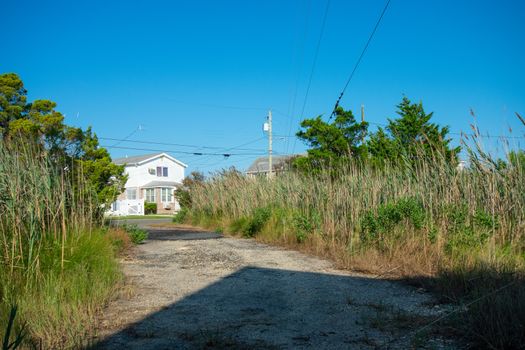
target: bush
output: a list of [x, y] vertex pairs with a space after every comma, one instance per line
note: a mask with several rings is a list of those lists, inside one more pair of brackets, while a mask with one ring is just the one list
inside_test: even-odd
[[271, 210], [268, 206], [264, 208], [256, 208], [252, 217], [242, 229], [243, 236], [248, 237], [253, 237], [262, 230], [263, 227], [271, 216]]
[[158, 213], [157, 212], [157, 203], [152, 203], [146, 202], [144, 205], [144, 211], [145, 215], [154, 214]]
[[[362, 231], [360, 236], [363, 243], [368, 244], [372, 244], [378, 247], [382, 246], [387, 238], [392, 238], [396, 233], [396, 228], [405, 233], [405, 228], [406, 224], [410, 224], [415, 229], [422, 229], [425, 219], [425, 212], [421, 203], [414, 198], [401, 198], [394, 202], [379, 206], [377, 210], [377, 214], [371, 210], [366, 212], [361, 222], [361, 227]], [[398, 227], [401, 223], [404, 227]]]
[[142, 243], [148, 238], [148, 234], [146, 230], [140, 228], [136, 225], [128, 225], [127, 224], [123, 225], [124, 230], [128, 233], [128, 234], [132, 243], [137, 245]]
[[463, 205], [450, 206], [446, 209], [447, 217], [448, 236], [445, 246], [445, 252], [451, 255], [469, 254], [470, 251], [481, 247], [486, 243], [492, 234], [494, 229], [498, 228], [498, 222], [496, 218], [487, 213], [482, 210], [477, 210], [472, 214], [469, 213], [467, 206]]
[[174, 216], [172, 221], [175, 223], [181, 224], [185, 222], [187, 218], [188, 214], [188, 210], [186, 207], [182, 207]]
[[319, 225], [320, 218], [316, 215], [313, 216], [313, 219], [309, 219], [306, 215], [298, 213], [294, 213], [292, 219], [292, 224], [294, 229], [297, 242], [300, 243], [304, 242], [309, 235], [314, 232]]

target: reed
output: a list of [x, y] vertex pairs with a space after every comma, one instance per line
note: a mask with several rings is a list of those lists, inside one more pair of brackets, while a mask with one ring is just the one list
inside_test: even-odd
[[92, 331], [96, 312], [103, 306], [120, 276], [111, 243], [101, 228], [97, 212], [96, 196], [83, 181], [82, 169], [77, 169], [75, 162], [59, 165], [37, 146], [30, 143], [13, 142], [9, 144], [0, 141], [0, 282], [0, 334], [4, 331], [11, 306], [18, 305], [18, 311], [15, 325], [19, 328], [25, 324], [27, 333], [23, 346], [49, 348], [80, 347]]
[[[249, 178], [235, 171], [223, 171], [202, 184], [191, 189], [192, 205], [186, 215], [187, 221], [233, 233], [240, 233], [267, 242], [287, 245], [332, 259], [341, 267], [406, 279], [437, 291], [445, 299], [460, 304], [497, 290], [507, 283], [512, 283], [514, 287], [491, 296], [491, 305], [504, 305], [500, 300], [513, 300], [508, 293], [523, 295], [525, 290], [523, 280], [525, 261], [525, 165], [514, 160], [502, 167], [479, 148], [466, 148], [471, 155], [470, 168], [460, 171], [438, 155], [430, 159], [411, 160], [402, 166], [392, 164], [381, 168], [365, 164], [349, 163], [334, 174], [333, 168], [312, 176], [291, 172], [281, 174], [270, 180], [264, 177]], [[510, 315], [501, 306], [497, 319], [488, 317], [480, 308], [471, 307], [457, 327], [462, 329], [462, 334], [477, 346], [500, 348], [511, 348], [525, 339], [514, 331], [525, 324], [525, 301], [515, 301]], [[261, 219], [261, 211], [271, 212], [255, 234], [250, 231], [254, 221]]]

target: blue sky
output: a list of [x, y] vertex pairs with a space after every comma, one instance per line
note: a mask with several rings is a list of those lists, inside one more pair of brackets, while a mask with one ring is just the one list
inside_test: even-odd
[[[0, 72], [16, 72], [24, 80], [30, 99], [44, 98], [54, 100], [69, 124], [85, 127], [91, 125], [99, 137], [135, 140], [210, 147], [204, 148], [100, 140], [102, 145], [184, 152], [231, 153], [231, 157], [171, 153], [190, 166], [189, 170], [211, 171], [234, 165], [243, 170], [268, 146], [261, 129], [269, 107], [274, 110], [274, 132], [278, 135], [292, 135], [297, 131], [326, 4], [326, 0], [266, 1], [21, 1], [3, 1], [0, 28], [4, 34], [0, 51]], [[361, 104], [365, 105], [366, 119], [373, 123], [385, 123], [387, 118], [395, 117], [395, 107], [404, 95], [415, 101], [422, 101], [426, 110], [434, 112], [434, 122], [451, 127], [454, 132], [469, 131], [473, 119], [468, 110], [475, 110], [477, 124], [483, 134], [524, 136], [524, 129], [513, 113], [525, 114], [525, 28], [522, 24], [525, 1], [418, 1], [392, 0], [387, 12], [342, 101], [342, 106], [358, 115]], [[303, 118], [330, 113], [385, 3], [381, 0], [361, 1], [331, 0]], [[304, 152], [304, 144], [291, 138], [277, 138], [273, 142], [276, 154]], [[109, 149], [114, 157], [151, 152], [114, 147]], [[510, 145], [523, 147], [524, 139], [513, 138]], [[489, 147], [495, 147], [489, 137]]]

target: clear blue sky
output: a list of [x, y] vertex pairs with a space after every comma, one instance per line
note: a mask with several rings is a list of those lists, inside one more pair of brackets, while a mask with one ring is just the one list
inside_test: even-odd
[[[243, 153], [226, 159], [221, 156], [194, 156], [178, 153], [171, 153], [194, 169], [208, 171], [233, 165], [243, 169], [268, 145], [261, 128], [270, 107], [274, 110], [274, 132], [279, 135], [293, 135], [297, 130], [326, 4], [326, 0], [276, 1], [20, 1], [2, 1], [0, 72], [17, 72], [24, 80], [30, 99], [45, 98], [56, 101], [68, 124], [86, 127], [90, 125], [100, 137], [137, 140], [217, 147], [224, 149], [198, 149], [194, 147], [152, 145], [122, 142], [116, 146], [192, 152]], [[475, 112], [480, 130], [491, 135], [509, 135], [509, 125], [515, 136], [524, 136], [524, 130], [513, 112], [525, 113], [525, 28], [523, 24], [525, 1], [417, 1], [393, 0], [341, 103], [358, 115], [361, 103], [365, 105], [367, 121], [385, 124], [386, 118], [395, 116], [395, 107], [404, 94], [414, 101], [423, 101], [426, 111], [434, 111], [434, 121], [451, 127], [453, 131], [469, 131], [471, 107]], [[325, 29], [303, 118], [329, 114], [384, 5], [384, 0], [364, 1], [331, 0]], [[292, 139], [276, 138], [275, 153], [304, 152], [305, 146]], [[113, 157], [145, 153], [149, 151], [110, 148]], [[257, 150], [224, 150], [254, 141], [241, 148]], [[101, 140], [103, 145], [116, 145], [116, 141]], [[511, 144], [524, 143], [525, 139], [512, 139]]]

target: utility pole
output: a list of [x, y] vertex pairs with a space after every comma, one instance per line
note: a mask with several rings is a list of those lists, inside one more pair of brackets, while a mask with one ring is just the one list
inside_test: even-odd
[[268, 165], [269, 167], [268, 178], [272, 178], [273, 174], [272, 153], [272, 112], [273, 111], [269, 110], [268, 115], [268, 133], [269, 137], [268, 152]]

